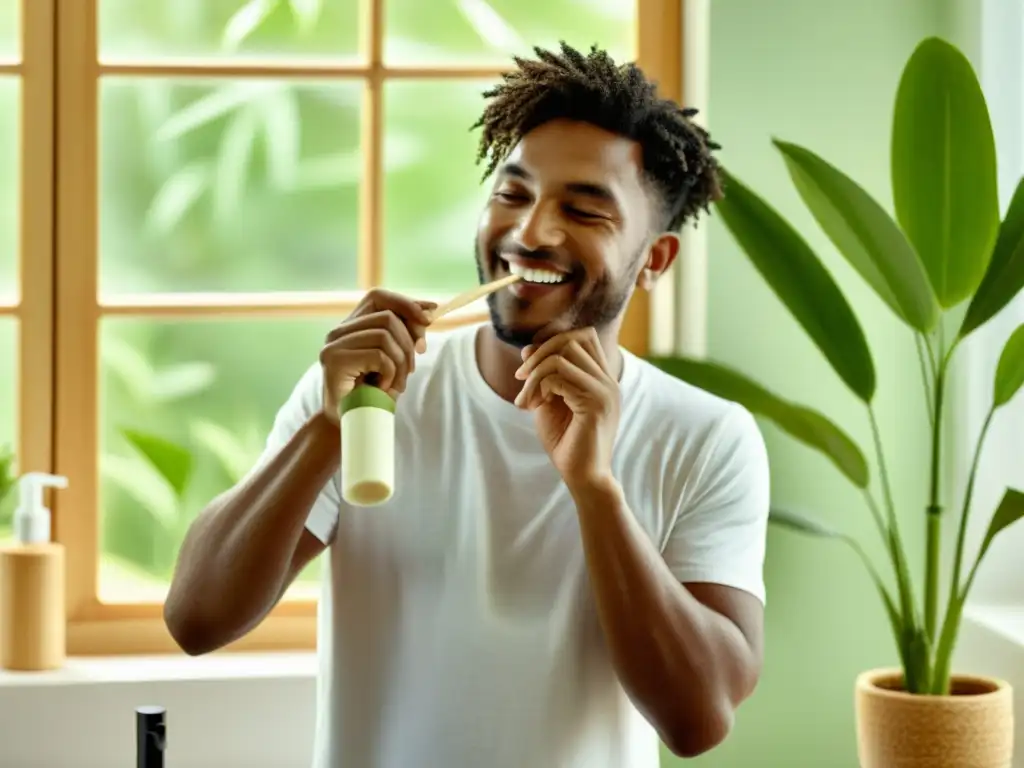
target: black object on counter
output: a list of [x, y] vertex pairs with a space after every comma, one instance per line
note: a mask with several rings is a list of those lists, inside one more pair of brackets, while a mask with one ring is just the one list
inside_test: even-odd
[[164, 707], [156, 706], [144, 706], [136, 708], [137, 768], [164, 768], [164, 754], [166, 747], [166, 723], [165, 719], [166, 711]]

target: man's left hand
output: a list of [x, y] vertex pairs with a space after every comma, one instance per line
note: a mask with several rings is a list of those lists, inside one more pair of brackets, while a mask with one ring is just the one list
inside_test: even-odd
[[620, 413], [620, 392], [617, 379], [611, 372], [603, 350], [593, 327], [558, 334], [537, 345], [530, 345], [523, 350], [524, 363], [515, 375], [526, 382], [515, 402], [519, 407], [534, 411], [538, 436], [570, 490], [612, 479], [611, 459]]

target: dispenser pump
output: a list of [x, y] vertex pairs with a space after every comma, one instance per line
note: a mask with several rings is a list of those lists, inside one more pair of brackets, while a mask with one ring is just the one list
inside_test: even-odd
[[65, 488], [69, 485], [66, 477], [39, 472], [27, 472], [18, 479], [19, 489], [19, 504], [14, 516], [14, 533], [16, 540], [23, 544], [49, 543], [51, 534], [51, 510], [44, 505], [43, 491], [46, 487]]

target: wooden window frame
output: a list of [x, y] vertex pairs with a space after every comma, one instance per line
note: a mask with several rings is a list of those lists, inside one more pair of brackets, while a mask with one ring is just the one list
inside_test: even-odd
[[[387, 80], [497, 78], [505, 67], [384, 65], [384, 0], [360, 0], [365, 64], [213, 60], [104, 62], [98, 58], [97, 0], [24, 0], [24, 75], [50, 85], [25, 89], [23, 189], [23, 232], [32, 232], [22, 249], [24, 299], [15, 313], [22, 322], [21, 386], [21, 450], [26, 467], [45, 468], [69, 477], [70, 485], [53, 499], [55, 539], [67, 549], [67, 645], [73, 656], [177, 652], [162, 619], [162, 604], [112, 604], [99, 601], [99, 441], [99, 323], [105, 316], [166, 317], [228, 316], [258, 318], [338, 315], [351, 309], [359, 295], [351, 293], [279, 293], [237, 296], [189, 294], [100, 297], [98, 289], [98, 213], [99, 81], [104, 76], [193, 76], [363, 79], [362, 141], [364, 172], [360, 193], [358, 278], [361, 289], [380, 283], [382, 271], [383, 86]], [[637, 0], [637, 60], [668, 97], [680, 99], [682, 87], [682, 0]], [[282, 601], [256, 629], [224, 650], [292, 650], [316, 648], [316, 600]], [[647, 293], [637, 292], [629, 308], [621, 337], [625, 347], [640, 355], [647, 354], [651, 316]], [[476, 308], [451, 320], [453, 325], [483, 320], [487, 315]], [[55, 339], [52, 357], [48, 352], [47, 339]]]
[[19, 143], [19, 241], [17, 245], [18, 289], [13, 305], [0, 303], [0, 318], [13, 318], [17, 324], [16, 449], [20, 471], [51, 471], [53, 446], [53, 357], [52, 350], [54, 306], [53, 301], [54, 267], [53, 255], [54, 211], [53, 203], [54, 77], [54, 0], [22, 0], [20, 8], [21, 20], [20, 52], [16, 59], [0, 62], [0, 76], [17, 78], [20, 90]]

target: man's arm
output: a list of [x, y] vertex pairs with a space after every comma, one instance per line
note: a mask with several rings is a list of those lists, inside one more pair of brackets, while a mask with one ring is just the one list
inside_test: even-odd
[[638, 709], [650, 720], [668, 747], [678, 756], [693, 757], [719, 744], [730, 731], [736, 707], [754, 690], [761, 668], [763, 607], [757, 598], [738, 589], [707, 583], [680, 584], [628, 507], [619, 484], [611, 481], [572, 490], [576, 503], [591, 586], [600, 621], [618, 677]]
[[340, 462], [340, 440], [338, 427], [319, 413], [305, 422], [273, 457], [247, 479], [213, 501], [193, 523], [183, 543], [164, 610], [165, 622], [178, 645], [189, 654], [196, 655], [213, 651], [245, 635], [269, 613], [304, 566], [323, 551], [325, 544], [304, 528], [311, 509]]
[[348, 318], [330, 332], [320, 353], [320, 364], [309, 368], [277, 415], [258, 468], [232, 489], [214, 500], [192, 524], [183, 543], [164, 610], [165, 623], [178, 645], [190, 655], [211, 652], [247, 634], [271, 611], [300, 571], [321, 552], [334, 534], [341, 498], [333, 478], [340, 464], [340, 433], [336, 400], [354, 387], [356, 380], [371, 372], [380, 375], [381, 386], [396, 393], [404, 390], [429, 320], [424, 311], [436, 305], [373, 289], [366, 294]]

